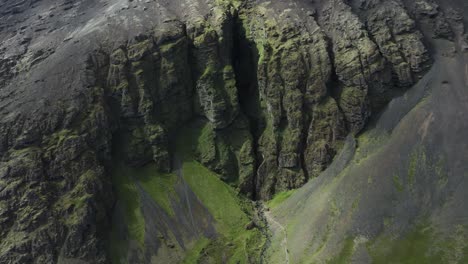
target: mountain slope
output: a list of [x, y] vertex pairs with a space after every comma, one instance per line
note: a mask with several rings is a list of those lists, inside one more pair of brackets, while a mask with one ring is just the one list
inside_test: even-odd
[[[0, 263], [102, 263], [201, 262], [282, 263], [285, 251], [290, 262], [331, 261], [344, 243], [344, 249], [335, 261], [356, 258], [356, 263], [392, 254], [384, 250], [394, 237], [410, 233], [416, 225], [431, 228], [414, 231], [417, 237], [427, 237], [426, 229], [439, 234], [457, 234], [456, 240], [464, 240], [463, 192], [466, 155], [463, 135], [466, 92], [467, 6], [463, 1], [295, 0], [281, 1], [179, 0], [173, 1], [9, 0], [0, 4]], [[277, 194], [272, 211], [262, 214], [262, 207], [247, 200], [269, 200]], [[463, 261], [463, 248], [457, 248], [456, 261]], [[270, 235], [264, 221], [273, 223]], [[288, 191], [306, 185], [295, 193]]]
[[[356, 139], [349, 138], [343, 152], [323, 174], [310, 182], [273, 210], [273, 214], [282, 225], [287, 226], [288, 250], [292, 263], [463, 263], [467, 261], [467, 210], [465, 190], [468, 183], [466, 161], [468, 147], [462, 131], [466, 130], [468, 124], [462, 116], [467, 110], [467, 84], [468, 76], [465, 71], [468, 64], [464, 35], [456, 34], [453, 42], [435, 39], [430, 41], [434, 54], [435, 62], [432, 68], [418, 84], [402, 96], [392, 102], [364, 133], [360, 134]], [[269, 253], [273, 263], [280, 263], [284, 256], [280, 248], [284, 234], [280, 232], [273, 237], [274, 244]]]

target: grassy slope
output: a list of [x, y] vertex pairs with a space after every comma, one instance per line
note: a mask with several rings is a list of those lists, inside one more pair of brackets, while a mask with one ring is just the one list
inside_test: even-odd
[[292, 195], [295, 191], [296, 190], [291, 190], [287, 191], [281, 192], [275, 195], [271, 200], [267, 202], [267, 206], [273, 208], [274, 208], [280, 204]]
[[[219, 263], [224, 259], [228, 259], [228, 263], [252, 263], [248, 260], [258, 260], [260, 251], [264, 242], [263, 237], [257, 229], [246, 230], [245, 226], [250, 222], [249, 214], [252, 209], [249, 203], [238, 195], [229, 185], [220, 180], [216, 174], [194, 160], [192, 149], [206, 143], [203, 139], [203, 127], [194, 126], [184, 129], [177, 142], [177, 153], [183, 160], [182, 168], [185, 181], [200, 200], [213, 216], [216, 221], [216, 229], [219, 234], [217, 238], [211, 240], [204, 237], [200, 238], [187, 253], [183, 263], [196, 263], [202, 261], [206, 263]], [[174, 189], [178, 177], [174, 174], [166, 174], [158, 173], [153, 163], [141, 168], [133, 168], [120, 164], [112, 172], [112, 178], [117, 197], [123, 209], [123, 220], [128, 230], [129, 239], [135, 241], [144, 249], [145, 221], [140, 208], [140, 199], [137, 187], [137, 183], [171, 216], [175, 216], [170, 204], [170, 198], [177, 199]], [[121, 240], [114, 226], [110, 236], [110, 253], [113, 263], [125, 263], [126, 253], [130, 242]]]
[[216, 220], [216, 229], [220, 237], [210, 241], [204, 238], [199, 241], [192, 251], [188, 253], [185, 263], [195, 263], [202, 260], [209, 263], [219, 263], [224, 259], [228, 258], [228, 263], [249, 263], [249, 257], [258, 260], [258, 254], [264, 242], [260, 232], [256, 229], [248, 231], [244, 228], [250, 221], [248, 214], [251, 209], [249, 204], [242, 198], [238, 197], [234, 190], [227, 184], [220, 180], [218, 176], [198, 162], [194, 160], [193, 150], [195, 146], [203, 144], [203, 125], [192, 124], [191, 126], [183, 130], [184, 132], [179, 135], [177, 142], [177, 150], [178, 156], [184, 161], [182, 166], [184, 178], [187, 182], [192, 190], [206, 207]]
[[427, 225], [418, 225], [401, 238], [397, 239], [393, 239], [387, 236], [379, 236], [375, 241], [370, 241], [367, 245], [368, 250], [375, 264], [395, 263], [406, 264], [433, 263], [467, 263], [468, 257], [468, 247], [464, 246], [464, 242], [468, 234], [466, 228], [461, 226], [457, 227], [457, 231], [449, 237], [444, 237], [437, 235], [431, 227]]
[[[123, 210], [123, 220], [127, 229], [129, 238], [131, 240], [137, 241], [140, 246], [144, 246], [144, 228], [145, 222], [140, 207], [140, 198], [135, 184], [128, 171], [128, 169], [122, 166], [117, 166], [112, 173], [112, 182], [119, 202]], [[129, 241], [123, 241], [117, 233], [116, 227], [113, 225], [111, 229], [109, 253], [113, 263], [125, 263], [127, 249]]]
[[[130, 240], [136, 241], [141, 248], [144, 248], [145, 225], [145, 220], [141, 211], [140, 204], [140, 196], [136, 186], [139, 184], [154, 200], [160, 206], [170, 215], [174, 215], [173, 211], [171, 207], [169, 198], [174, 192], [174, 185], [177, 179], [174, 174], [164, 174], [157, 171], [154, 164], [149, 164], [141, 168], [132, 168], [120, 163], [112, 172], [112, 180], [115, 191], [123, 211], [123, 220], [127, 229]], [[122, 241], [117, 234], [116, 227], [112, 227], [110, 247], [110, 253], [114, 263], [121, 263], [120, 259], [125, 259], [126, 248], [128, 247], [128, 241]]]
[[[468, 246], [465, 245], [468, 238], [468, 231], [467, 226], [456, 226], [456, 231], [447, 235], [441, 234], [434, 232], [434, 228], [427, 224], [420, 224], [402, 234], [393, 234], [385, 233], [376, 238], [366, 242], [365, 245], [370, 256], [373, 264], [385, 264], [389, 263], [402, 264], [441, 263], [468, 263]], [[357, 150], [354, 160], [358, 164], [366, 161], [374, 152], [369, 151], [371, 144], [377, 144], [386, 141], [385, 136], [377, 135], [379, 138], [367, 133], [358, 138], [361, 148]], [[342, 264], [351, 263], [353, 255], [357, 245], [353, 237], [349, 237], [343, 241], [341, 250], [336, 251], [334, 255], [325, 262], [329, 264]], [[396, 175], [392, 178], [392, 182], [397, 192], [400, 193], [406, 188], [411, 188], [414, 176], [415, 166], [421, 166], [426, 163], [420, 158], [421, 154], [413, 154], [409, 163], [407, 183], [402, 180], [400, 176]], [[276, 195], [268, 204], [271, 208], [276, 208], [289, 198], [292, 194], [288, 192], [284, 192]], [[305, 262], [313, 260], [313, 258], [305, 259], [301, 260]], [[440, 170], [438, 165], [435, 163], [435, 170]], [[329, 206], [333, 209], [333, 203]]]
[[347, 238], [345, 241], [342, 249], [337, 256], [336, 256], [329, 261], [328, 264], [344, 264], [349, 263], [349, 262], [354, 250], [354, 240], [351, 238]]
[[153, 198], [155, 202], [165, 210], [170, 216], [174, 216], [174, 212], [171, 207], [170, 202], [170, 197], [176, 198], [175, 194], [174, 187], [177, 182], [177, 176], [172, 173], [159, 173], [156, 168], [154, 164], [149, 165], [137, 170], [138, 180], [144, 190]]
[[[208, 244], [203, 237], [202, 242], [207, 244], [205, 248], [211, 256], [210, 261], [217, 263], [221, 260], [223, 254], [230, 256], [229, 263], [247, 263], [246, 255], [250, 255], [262, 245], [254, 245], [254, 248], [246, 246], [259, 238], [259, 233], [255, 230], [249, 231], [244, 228], [251, 221], [243, 210], [242, 203], [231, 188], [227, 184], [223, 182], [212, 172], [196, 161], [185, 161], [183, 165], [184, 178], [194, 192], [215, 218], [217, 231], [220, 235], [220, 237]], [[226, 248], [225, 245], [231, 245]]]

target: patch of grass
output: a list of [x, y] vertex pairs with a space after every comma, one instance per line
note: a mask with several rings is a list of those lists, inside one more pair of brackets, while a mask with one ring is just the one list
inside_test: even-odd
[[[70, 130], [66, 129], [63, 129], [51, 135], [44, 140], [46, 147], [47, 150], [53, 150], [57, 147], [61, 145], [66, 141], [64, 140], [74, 139], [78, 138], [75, 131]], [[32, 149], [30, 148], [27, 148], [23, 149], [18, 151], [26, 151]]]
[[174, 213], [170, 205], [170, 196], [174, 191], [174, 186], [178, 178], [173, 174], [158, 172], [156, 165], [152, 163], [140, 168], [133, 168], [120, 163], [112, 172], [112, 180], [118, 200], [122, 206], [123, 220], [127, 230], [129, 239], [122, 239], [122, 235], [118, 233], [118, 226], [113, 226], [110, 235], [109, 254], [113, 263], [126, 263], [126, 254], [129, 240], [133, 240], [137, 242], [143, 250], [144, 246], [145, 230], [145, 220], [141, 210], [141, 200], [137, 187], [137, 183], [153, 198], [155, 202], [163, 208], [172, 217]]
[[330, 215], [333, 217], [338, 217], [341, 213], [341, 212], [336, 202], [336, 199], [333, 199], [330, 204]]
[[235, 8], [237, 9], [241, 5], [242, 1], [238, 0], [216, 0], [215, 3], [222, 6], [223, 7], [227, 7], [225, 6], [231, 5]]
[[204, 162], [208, 162], [213, 161], [216, 157], [216, 136], [212, 126], [210, 123], [206, 123], [202, 128], [199, 136], [197, 139], [197, 144], [196, 149], [203, 163]]
[[357, 146], [355, 158], [357, 164], [364, 162], [377, 153], [382, 150], [382, 148], [389, 138], [388, 134], [380, 131], [377, 133], [372, 130], [363, 133], [359, 135], [357, 139], [358, 143], [358, 148]]
[[144, 245], [145, 221], [140, 208], [140, 196], [136, 186], [137, 182], [154, 200], [160, 206], [171, 216], [174, 216], [174, 212], [171, 207], [170, 201], [170, 197], [176, 197], [175, 195], [170, 196], [175, 192], [174, 189], [177, 179], [176, 175], [169, 173], [162, 173], [157, 170], [156, 164], [152, 163], [140, 168], [134, 168], [121, 164], [114, 170], [112, 179], [114, 187], [116, 190], [117, 198], [122, 204], [125, 214], [124, 219], [129, 231], [130, 238], [139, 242], [142, 247]]
[[361, 196], [360, 192], [357, 197], [355, 199], [352, 204], [352, 210], [354, 211], [359, 208], [359, 207]]
[[120, 201], [123, 207], [124, 215], [124, 220], [127, 226], [130, 238], [138, 242], [143, 248], [144, 244], [145, 226], [145, 221], [140, 208], [140, 197], [135, 184], [132, 178], [132, 170], [126, 166], [120, 165], [114, 169], [112, 176], [112, 180], [118, 200]]
[[393, 184], [395, 188], [398, 192], [403, 192], [404, 188], [404, 186], [402, 182], [402, 181], [399, 176], [395, 174], [392, 179], [393, 180]]
[[236, 194], [233, 189], [219, 179], [217, 175], [196, 161], [186, 161], [183, 165], [184, 178], [198, 197], [214, 217], [220, 225], [219, 227], [224, 234], [227, 231], [238, 231], [243, 228], [249, 219], [241, 209]]
[[[54, 204], [55, 209], [61, 212], [68, 212], [67, 217], [63, 218], [65, 224], [69, 226], [73, 226], [79, 223], [80, 220], [85, 211], [91, 206], [90, 201], [95, 195], [90, 192], [89, 186], [96, 183], [99, 176], [96, 172], [92, 170], [88, 170], [79, 177], [73, 188], [70, 192], [63, 196]], [[41, 195], [40, 198], [43, 199], [47, 199]]]
[[414, 185], [415, 181], [417, 167], [418, 159], [418, 154], [417, 152], [413, 152], [411, 155], [410, 161], [408, 169], [408, 179], [411, 189], [413, 185]]
[[432, 243], [434, 240], [433, 230], [426, 225], [421, 225], [409, 232], [404, 238], [395, 240], [388, 237], [380, 237], [375, 241], [371, 242], [367, 245], [370, 256], [371, 255], [374, 264], [383, 264], [389, 263], [410, 264], [433, 263], [443, 263], [441, 253], [431, 251]]
[[463, 256], [460, 262], [463, 263], [468, 263], [468, 243], [466, 243], [463, 249]]
[[271, 208], [273, 208], [279, 205], [280, 204], [292, 195], [295, 191], [296, 190], [288, 190], [290, 191], [286, 191], [278, 193], [269, 201], [267, 202], [267, 206]]
[[87, 200], [94, 196], [89, 193], [87, 187], [90, 182], [94, 182], [95, 178], [97, 177], [96, 173], [92, 170], [88, 170], [80, 176], [72, 191], [67, 195], [57, 202], [56, 206], [66, 210], [73, 206], [74, 210], [82, 208], [86, 203]]
[[354, 252], [354, 239], [352, 238], [347, 238], [344, 243], [343, 247], [338, 255], [331, 259], [332, 260], [327, 261], [327, 264], [345, 264], [350, 263], [350, 258]]
[[174, 187], [177, 181], [177, 176], [172, 173], [164, 173], [158, 172], [156, 165], [152, 163], [144, 167], [140, 168], [134, 170], [135, 172], [134, 176], [140, 183], [143, 189], [153, 198], [155, 202], [165, 210], [170, 216], [174, 216], [174, 212], [171, 207], [170, 200], [171, 197], [176, 198]]
[[442, 257], [443, 263], [468, 263], [468, 245], [467, 241], [468, 237], [468, 233], [466, 227], [462, 225], [457, 225], [454, 231], [450, 237], [443, 240], [441, 242], [437, 243], [437, 247], [442, 249], [443, 259]]
[[256, 255], [259, 252], [265, 240], [258, 229], [246, 230], [246, 226], [251, 220], [248, 215], [252, 210], [251, 205], [237, 195], [236, 191], [226, 183], [221, 180], [218, 175], [207, 168], [197, 161], [195, 161], [195, 154], [200, 147], [199, 144], [204, 142], [209, 131], [204, 123], [200, 122], [195, 122], [183, 129], [178, 136], [176, 148], [176, 152], [178, 157], [183, 159], [182, 169], [184, 178], [190, 188], [208, 210], [215, 220], [215, 227], [218, 234], [216, 238], [209, 240], [202, 238], [188, 254], [184, 263], [195, 263], [199, 262], [208, 263], [250, 263], [255, 262], [260, 257]]
[[209, 245], [210, 241], [208, 238], [202, 237], [202, 238], [198, 240], [191, 250], [187, 253], [182, 263], [185, 264], [189, 264], [198, 263], [198, 260], [203, 253], [203, 250]]
[[181, 38], [177, 40], [172, 42], [166, 43], [162, 45], [159, 47], [161, 52], [166, 53], [168, 52], [172, 52], [174, 48], [175, 47], [179, 46], [181, 43], [185, 41], [185, 39], [183, 38]]
[[439, 158], [437, 161], [434, 169], [437, 177], [438, 177], [438, 184], [439, 188], [442, 188], [446, 186], [448, 182], [448, 176], [447, 172], [445, 168], [445, 160], [443, 157], [439, 157]]
[[204, 70], [200, 78], [202, 79], [205, 78], [209, 78], [211, 77], [217, 73], [216, 66], [215, 67], [214, 63], [208, 63], [208, 64]]
[[[251, 221], [242, 206], [242, 202], [231, 187], [219, 179], [217, 175], [196, 161], [185, 161], [183, 164], [183, 170], [184, 178], [190, 187], [213, 216], [216, 221], [216, 230], [221, 236], [207, 245], [204, 252], [211, 259], [217, 263], [223, 258], [227, 257], [229, 259], [228, 263], [248, 263], [246, 259], [260, 249], [263, 243], [261, 235], [257, 229], [250, 230], [246, 230], [245, 226]], [[250, 241], [257, 241], [254, 246]], [[227, 243], [231, 246], [226, 247]]]
[[84, 195], [80, 197], [76, 197], [68, 199], [70, 200], [65, 201], [65, 207], [68, 207], [73, 206], [76, 208], [82, 208], [85, 204], [85, 202], [93, 195], [87, 194]]

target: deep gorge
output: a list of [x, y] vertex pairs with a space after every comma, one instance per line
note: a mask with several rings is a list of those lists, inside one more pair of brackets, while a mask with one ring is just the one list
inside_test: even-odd
[[[291, 263], [312, 260], [328, 263], [336, 258], [351, 258], [336, 247], [359, 248], [358, 230], [365, 230], [370, 248], [377, 247], [378, 231], [392, 225], [393, 218], [406, 220], [394, 234], [407, 234], [407, 225], [415, 219], [398, 215], [402, 212], [416, 213], [418, 206], [434, 213], [431, 194], [444, 201], [455, 192], [450, 176], [462, 182], [463, 159], [442, 151], [454, 148], [451, 140], [465, 141], [457, 135], [443, 137], [452, 131], [464, 131], [463, 121], [457, 122], [457, 129], [446, 123], [463, 110], [463, 79], [467, 37], [465, 32], [466, 8], [460, 0], [447, 3], [433, 0], [227, 1], [176, 0], [171, 2], [159, 1], [25, 1], [10, 0], [0, 3], [0, 243], [0, 263], [238, 263], [280, 263], [283, 241], [291, 242]], [[367, 163], [389, 148], [385, 143], [396, 141], [401, 151], [394, 150], [371, 166]], [[371, 207], [377, 220], [366, 226], [346, 226], [356, 219], [370, 219]], [[372, 205], [359, 206], [359, 202], [378, 200], [389, 198], [381, 212]], [[398, 142], [399, 121], [405, 127], [408, 141]], [[407, 207], [397, 207], [401, 197], [406, 197]], [[298, 231], [291, 220], [301, 224], [307, 232]], [[442, 100], [456, 93], [453, 105]], [[310, 239], [307, 249], [297, 241]], [[405, 103], [403, 114], [394, 109]], [[424, 117], [425, 103], [432, 107]], [[422, 134], [409, 141], [413, 131]], [[310, 218], [314, 227], [301, 222]], [[407, 124], [404, 118], [414, 118], [413, 123]], [[276, 230], [270, 221], [276, 216]], [[438, 100], [431, 101], [432, 90]], [[367, 175], [365, 181], [356, 175]]]

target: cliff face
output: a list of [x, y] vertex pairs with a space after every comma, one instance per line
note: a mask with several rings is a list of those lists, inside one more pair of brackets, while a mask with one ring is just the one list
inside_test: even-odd
[[[179, 142], [186, 142], [192, 158], [210, 169], [240, 194], [252, 199], [270, 199], [276, 193], [300, 187], [326, 169], [343, 146], [346, 137], [355, 135], [362, 131], [371, 116], [376, 116], [389, 101], [416, 83], [433, 64], [427, 39], [440, 38], [465, 42], [463, 12], [428, 1], [294, 1], [214, 1], [189, 0], [165, 1], [89, 1], [10, 0], [0, 3], [0, 229], [0, 263], [107, 263], [111, 258], [108, 253], [108, 224], [121, 215], [117, 214], [124, 192], [114, 176], [121, 166], [133, 171], [150, 165], [160, 174], [184, 169], [177, 162], [186, 160]], [[231, 240], [229, 236], [209, 225], [193, 231], [193, 223], [221, 222], [193, 185], [188, 195], [184, 184], [173, 198], [179, 201], [191, 196], [186, 208], [159, 220], [158, 231], [175, 219], [179, 221], [170, 231], [179, 246], [154, 244], [155, 249], [129, 249], [134, 261], [149, 262], [153, 256], [169, 255], [180, 260], [189, 247], [183, 244], [195, 241], [202, 235], [213, 238], [215, 232], [223, 243]], [[153, 205], [145, 204], [140, 192], [143, 218], [152, 222], [150, 211]], [[201, 209], [198, 216], [188, 215], [191, 205]], [[163, 248], [169, 251], [175, 247], [179, 252], [173, 256], [158, 249]], [[188, 235], [176, 236], [178, 227], [187, 229]], [[124, 233], [130, 236], [133, 231], [128, 226]], [[151, 228], [146, 223], [144, 235]]]
[[[256, 194], [262, 198], [270, 198], [272, 193], [298, 187], [317, 175], [326, 168], [341, 147], [345, 136], [361, 132], [372, 112], [378, 112], [393, 96], [415, 82], [431, 62], [422, 41], [422, 36], [401, 3], [393, 2], [383, 4], [373, 3], [368, 6], [356, 8], [342, 1], [324, 1], [316, 3], [298, 2], [264, 3], [260, 1], [249, 5], [240, 15], [245, 27], [247, 40], [255, 50], [257, 64], [255, 82], [252, 86], [258, 88], [259, 102], [249, 102], [260, 106], [260, 117], [253, 117], [255, 123], [261, 123], [258, 140], [259, 165], [256, 181]], [[364, 23], [371, 20], [386, 21], [385, 25], [372, 24], [368, 28]]]
[[[270, 263], [464, 263], [468, 260], [467, 217], [466, 192], [462, 191], [468, 186], [466, 170], [467, 143], [463, 135], [468, 123], [458, 117], [467, 111], [466, 104], [468, 82], [467, 67], [466, 21], [467, 5], [465, 1], [441, 1], [437, 3], [426, 1], [402, 1], [423, 35], [428, 52], [433, 59], [433, 65], [420, 81], [401, 96], [392, 100], [377, 118], [372, 118], [370, 125], [360, 134], [355, 137], [348, 137], [342, 151], [322, 174], [309, 182], [282, 202], [278, 202], [276, 197], [271, 203], [270, 222], [283, 227], [274, 229], [267, 255]], [[404, 43], [412, 40], [405, 29], [409, 24], [400, 19], [391, 20], [392, 14], [406, 15], [397, 9], [385, 9], [385, 5], [392, 6], [391, 0], [381, 4], [377, 1], [347, 1], [361, 19], [366, 19], [368, 28], [376, 35], [372, 38], [378, 44], [382, 55], [395, 54], [391, 49], [392, 43]], [[396, 22], [400, 33], [391, 38], [385, 37], [384, 29]], [[382, 44], [382, 39], [390, 39]], [[418, 45], [412, 44], [410, 50]], [[398, 60], [393, 56], [392, 62]], [[421, 75], [416, 71], [414, 76]]]

